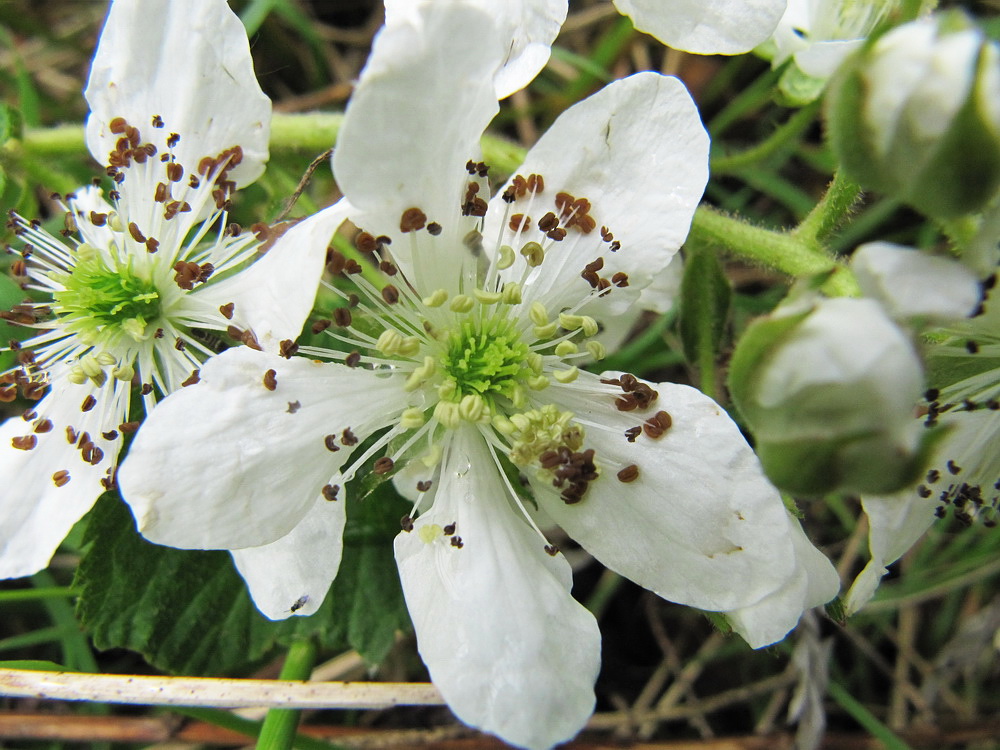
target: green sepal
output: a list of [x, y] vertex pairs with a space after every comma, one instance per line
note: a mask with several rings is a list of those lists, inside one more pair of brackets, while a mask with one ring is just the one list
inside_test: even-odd
[[826, 613], [829, 618], [840, 625], [845, 625], [848, 619], [848, 615], [843, 597], [839, 596], [827, 603], [824, 607]]
[[697, 366], [709, 352], [714, 357], [722, 340], [728, 317], [732, 293], [730, 285], [719, 260], [714, 252], [701, 250], [694, 252], [689, 252], [685, 260], [684, 273], [681, 286], [681, 308], [679, 326], [685, 354], [689, 362]]
[[929, 465], [934, 448], [947, 432], [946, 428], [931, 428], [923, 432], [917, 448], [910, 453], [895, 445], [881, 433], [869, 433], [833, 438], [799, 439], [782, 442], [778, 441], [758, 442], [756, 449], [767, 477], [779, 488], [796, 495], [817, 497], [836, 491], [885, 495], [904, 489], [916, 482]]

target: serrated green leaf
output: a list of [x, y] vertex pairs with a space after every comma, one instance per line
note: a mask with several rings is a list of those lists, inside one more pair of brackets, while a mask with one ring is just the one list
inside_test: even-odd
[[731, 296], [731, 288], [718, 259], [713, 252], [700, 251], [690, 253], [686, 259], [681, 291], [680, 331], [686, 357], [691, 364], [702, 364], [708, 356], [713, 360], [721, 342], [728, 316]]
[[310, 617], [293, 617], [276, 623], [258, 613], [228, 553], [219, 551], [185, 551], [151, 544], [138, 535], [127, 507], [114, 495], [103, 496], [90, 515], [85, 543], [89, 546], [78, 569], [74, 585], [79, 592], [77, 614], [99, 649], [122, 647], [140, 652], [149, 663], [166, 671], [188, 674], [243, 673], [294, 638], [314, 637], [321, 646], [334, 651], [354, 647], [372, 665], [382, 659], [394, 641], [396, 631], [410, 627], [392, 553], [392, 538], [398, 531], [402, 505], [389, 486], [373, 493], [367, 501], [349, 501], [344, 555], [337, 578], [319, 611]]

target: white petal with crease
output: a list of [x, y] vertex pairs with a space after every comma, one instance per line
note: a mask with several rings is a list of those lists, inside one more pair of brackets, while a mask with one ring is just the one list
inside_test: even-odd
[[256, 606], [267, 617], [273, 620], [284, 619], [291, 615], [306, 616], [315, 613], [322, 603], [338, 571], [342, 550], [342, 537], [346, 519], [343, 499], [332, 502], [322, 499], [316, 501], [297, 525], [286, 535], [268, 545], [231, 551], [234, 561], [245, 581]]
[[632, 19], [637, 29], [649, 33], [665, 44], [677, 49], [700, 54], [739, 54], [750, 50], [767, 39], [775, 28], [785, 9], [785, 0], [613, 0], [619, 11]]
[[351, 210], [343, 200], [301, 221], [286, 231], [262, 258], [257, 260], [248, 268], [218, 283], [200, 287], [191, 296], [214, 312], [219, 306], [231, 303], [235, 305], [233, 325], [253, 331], [262, 347], [275, 353], [281, 340], [295, 340], [300, 334], [304, 323], [311, 311], [324, 266], [327, 248], [333, 235]]
[[[81, 413], [81, 402], [89, 395], [101, 396], [100, 391], [89, 385], [78, 386], [63, 380], [56, 383], [49, 395], [33, 407], [39, 417], [27, 422], [20, 417], [10, 417], [0, 428], [0, 525], [0, 579], [30, 575], [44, 568], [73, 525], [85, 514], [104, 491], [101, 481], [117, 456], [119, 445], [103, 439], [100, 434], [99, 410]], [[103, 452], [104, 458], [95, 465], [84, 461], [76, 444], [67, 441], [67, 427], [73, 427], [77, 436], [87, 432], [91, 439]], [[32, 435], [38, 443], [31, 451], [13, 448], [12, 439]], [[53, 475], [62, 470], [69, 471], [69, 481], [57, 487]], [[47, 420], [53, 424], [49, 431], [36, 432], [35, 427]]]
[[[563, 556], [551, 557], [543, 551], [544, 541], [520, 519], [511, 506], [483, 441], [472, 428], [465, 428], [453, 440], [436, 492], [433, 509], [418, 519], [412, 532], [399, 534], [394, 545], [408, 608], [417, 634], [418, 647], [433, 680], [456, 715], [465, 722], [526, 748], [548, 748], [575, 735], [587, 720], [594, 706], [593, 684], [600, 664], [599, 630], [592, 616], [570, 596], [571, 572]], [[421, 537], [421, 528], [454, 523], [464, 546], [456, 549], [445, 535], [426, 543]]]
[[[553, 243], [546, 253], [546, 261], [529, 275], [524, 291], [526, 300], [542, 299], [550, 310], [577, 302], [590, 288], [580, 274], [586, 264], [601, 255], [605, 262], [602, 274], [610, 278], [617, 270], [629, 274], [629, 290], [639, 291], [665, 268], [687, 236], [692, 217], [701, 198], [708, 176], [708, 138], [694, 104], [680, 80], [653, 73], [640, 73], [614, 82], [564, 113], [529, 152], [519, 174], [540, 173], [544, 178], [546, 190], [536, 198], [532, 214], [538, 217], [555, 207], [550, 202], [560, 190], [588, 199], [592, 205], [590, 213], [598, 227], [607, 226], [622, 246], [617, 252], [609, 251], [596, 230], [585, 236], [573, 228], [564, 241]], [[499, 193], [491, 203], [483, 235], [488, 238], [498, 236], [506, 209]], [[622, 312], [635, 296], [616, 292], [594, 303]], [[521, 272], [517, 266], [506, 275], [516, 281]]]
[[[572, 388], [553, 385], [546, 391], [551, 401], [574, 413], [586, 430], [584, 446], [596, 449], [595, 461], [602, 472], [578, 504], [567, 505], [558, 497], [557, 490], [536, 479], [532, 483], [542, 508], [571, 536], [608, 567], [669, 600], [708, 610], [731, 610], [758, 602], [784, 585], [794, 573], [794, 553], [785, 511], [777, 490], [766, 480], [756, 457], [736, 425], [718, 404], [691, 387], [669, 383], [653, 384], [660, 398], [648, 412], [620, 412], [613, 404], [618, 389], [597, 383], [597, 376], [582, 374]], [[641, 434], [634, 443], [627, 442], [624, 431], [640, 424], [659, 409], [670, 413], [674, 423], [657, 441]], [[624, 484], [615, 477], [618, 470], [633, 463], [640, 468], [637, 480]]]
[[[195, 171], [203, 156], [213, 156], [238, 144], [243, 150], [243, 160], [229, 175], [240, 187], [253, 181], [262, 173], [267, 159], [271, 104], [256, 82], [245, 28], [224, 0], [118, 0], [112, 4], [94, 59], [85, 95], [92, 110], [86, 125], [87, 145], [96, 160], [104, 164], [120, 137], [109, 130], [109, 122], [120, 116], [139, 129], [144, 142], [151, 141], [162, 154], [167, 151], [166, 140], [172, 132], [181, 134], [181, 140], [172, 150], [178, 161], [189, 171]], [[166, 126], [153, 129], [150, 118], [160, 115]]]
[[[324, 437], [351, 428], [360, 440], [388, 423], [405, 407], [399, 378], [301, 358], [289, 359], [239, 346], [210, 359], [201, 370], [201, 382], [170, 395], [145, 420], [118, 475], [123, 497], [131, 506], [141, 533], [153, 542], [190, 549], [234, 549], [266, 545], [289, 533], [320, 497], [321, 489], [352, 452], [348, 446], [332, 452], [326, 448]], [[262, 381], [269, 370], [275, 370], [276, 389], [268, 390]]]

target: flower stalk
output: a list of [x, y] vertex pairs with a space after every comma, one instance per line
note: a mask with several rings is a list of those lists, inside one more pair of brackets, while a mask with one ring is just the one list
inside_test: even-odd
[[[285, 708], [272, 708], [267, 712], [256, 746], [259, 750], [291, 750], [300, 716], [300, 710]], [[281, 670], [279, 679], [293, 681], [306, 681], [311, 674], [316, 660], [316, 644], [310, 639], [301, 639], [292, 643]]]

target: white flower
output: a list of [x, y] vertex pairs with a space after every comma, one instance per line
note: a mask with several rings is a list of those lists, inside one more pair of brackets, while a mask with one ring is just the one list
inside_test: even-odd
[[541, 749], [573, 736], [592, 713], [600, 650], [597, 623], [570, 595], [570, 565], [535, 525], [535, 517], [559, 524], [605, 564], [666, 598], [707, 609], [731, 611], [734, 625], [754, 647], [775, 641], [793, 627], [803, 609], [833, 597], [838, 584], [832, 566], [802, 536], [731, 419], [713, 401], [688, 386], [646, 383], [622, 372], [597, 376], [577, 369], [579, 360], [603, 354], [594, 341], [602, 320], [627, 311], [682, 243], [707, 178], [708, 140], [691, 99], [677, 80], [646, 72], [618, 82], [564, 113], [529, 153], [520, 173], [490, 200], [486, 166], [478, 161], [478, 139], [498, 109], [493, 79], [507, 49], [488, 15], [461, 3], [427, 3], [381, 30], [347, 111], [333, 162], [360, 248], [384, 274], [378, 286], [353, 273], [361, 267], [336, 254], [332, 262], [355, 280], [357, 294], [330, 287], [345, 300], [328, 330], [339, 349], [301, 347], [308, 359], [233, 348], [205, 363], [200, 382], [167, 398], [145, 422], [120, 473], [121, 488], [146, 538], [181, 548], [230, 548], [257, 605], [271, 619], [315, 613], [338, 570], [346, 483], [369, 460], [415, 502], [394, 545], [400, 576], [423, 660], [457, 716], [518, 745]]
[[[928, 427], [941, 426], [948, 430], [936, 449], [929, 470], [912, 487], [889, 496], [863, 497], [863, 504], [870, 524], [869, 541], [871, 560], [855, 580], [845, 600], [847, 613], [857, 612], [871, 599], [888, 565], [903, 555], [923, 534], [937, 518], [943, 518], [950, 512], [963, 523], [980, 522], [989, 527], [996, 526], [1000, 489], [1000, 371], [996, 364], [1000, 357], [1000, 306], [988, 299], [981, 314], [949, 329], [953, 337], [931, 350], [931, 361], [940, 371], [962, 373], [951, 385], [927, 391], [921, 422]], [[992, 287], [996, 279], [995, 274], [987, 285]]]
[[[266, 227], [254, 234], [225, 223], [230, 193], [261, 175], [267, 155], [271, 103], [257, 85], [243, 26], [223, 0], [118, 0], [111, 6], [85, 93], [92, 110], [86, 126], [88, 148], [115, 180], [107, 202], [93, 186], [66, 198], [66, 238], [58, 238], [14, 214], [11, 225], [24, 243], [17, 267], [27, 288], [41, 293], [43, 300], [18, 306], [4, 317], [40, 330], [18, 348], [21, 367], [0, 376], [0, 399], [11, 402], [19, 391], [36, 405], [0, 428], [0, 577], [28, 575], [45, 566], [63, 537], [103, 491], [114, 487], [117, 458], [125, 433], [134, 430], [141, 415], [130, 410], [130, 400], [139, 391], [145, 411], [161, 396], [197, 379], [199, 365], [210, 353], [197, 330], [253, 329], [265, 347], [296, 336], [311, 307], [315, 276], [321, 269], [327, 240], [339, 221], [330, 212], [290, 229], [259, 263], [216, 284], [211, 282], [259, 254]], [[278, 281], [289, 298], [274, 299], [264, 281]]]
[[840, 62], [861, 45], [867, 37], [888, 15], [898, 4], [898, 0], [788, 0], [788, 5], [775, 30], [771, 40], [776, 49], [771, 64], [777, 66], [791, 58], [806, 75], [825, 80], [831, 76]]

